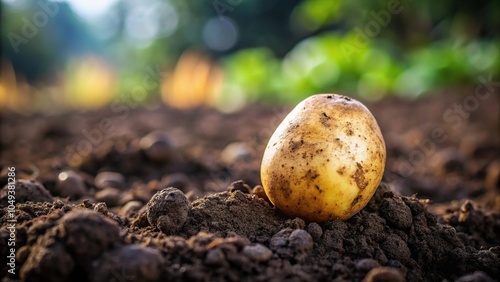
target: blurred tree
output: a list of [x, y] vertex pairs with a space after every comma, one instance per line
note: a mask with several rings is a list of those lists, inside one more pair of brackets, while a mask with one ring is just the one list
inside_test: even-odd
[[69, 58], [93, 52], [101, 52], [104, 48], [88, 31], [66, 2], [32, 1], [23, 1], [23, 8], [13, 7], [0, 1], [2, 10], [2, 23], [1, 42], [2, 58], [11, 62], [15, 71], [23, 76], [31, 83], [46, 77], [52, 72], [57, 69], [63, 68]]

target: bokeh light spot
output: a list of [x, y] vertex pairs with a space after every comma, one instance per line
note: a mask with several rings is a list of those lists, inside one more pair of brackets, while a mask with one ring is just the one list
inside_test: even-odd
[[215, 17], [208, 20], [204, 27], [203, 32], [203, 37], [206, 44], [210, 49], [217, 51], [225, 51], [231, 49], [237, 42], [239, 36], [239, 32], [236, 23], [227, 17]]

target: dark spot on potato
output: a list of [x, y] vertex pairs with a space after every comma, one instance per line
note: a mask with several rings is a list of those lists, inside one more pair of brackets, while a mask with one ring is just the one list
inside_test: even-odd
[[351, 101], [351, 98], [346, 96], [342, 96], [340, 97], [348, 101]]
[[353, 134], [354, 134], [352, 129], [348, 129], [346, 132], [347, 135], [349, 136], [353, 136]]
[[345, 166], [342, 167], [337, 170], [337, 173], [340, 175], [344, 175], [345, 171]]
[[282, 197], [287, 198], [289, 198], [292, 192], [291, 188], [290, 187], [290, 183], [287, 177], [283, 175], [279, 175], [273, 174], [270, 179], [272, 184], [268, 187], [268, 191], [270, 196], [270, 198], [279, 199]]
[[320, 193], [324, 192], [323, 191], [318, 185], [315, 185], [315, 187], [319, 192]]
[[291, 140], [289, 143], [289, 147], [291, 151], [295, 151], [296, 150], [303, 144], [303, 140], [299, 141], [295, 141]]
[[289, 198], [292, 192], [292, 190], [290, 188], [289, 181], [283, 179], [280, 184], [280, 188], [282, 191], [282, 193], [285, 198]]
[[335, 138], [336, 141], [339, 141], [341, 139], [339, 138]]
[[330, 117], [324, 112], [322, 112], [321, 119], [321, 123], [326, 127], [330, 127], [331, 125], [328, 121], [332, 118]]
[[355, 206], [362, 198], [361, 194], [360, 196], [359, 194], [353, 201], [351, 204], [351, 207]]
[[332, 95], [328, 95], [327, 98], [328, 99], [332, 99], [333, 98]]
[[365, 180], [363, 169], [363, 166], [358, 162], [356, 163], [357, 167], [356, 171], [352, 176], [353, 180], [354, 180], [358, 187], [361, 191], [365, 189], [368, 184]]
[[314, 171], [314, 173], [310, 168], [306, 173], [304, 177], [306, 179], [313, 179], [313, 180], [317, 178], [319, 175], [318, 173]]

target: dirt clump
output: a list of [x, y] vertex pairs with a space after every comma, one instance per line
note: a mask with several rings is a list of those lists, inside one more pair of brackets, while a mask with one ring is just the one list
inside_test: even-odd
[[170, 187], [156, 193], [146, 205], [146, 214], [149, 224], [156, 227], [160, 230], [167, 234], [174, 234], [183, 227], [188, 217], [188, 213], [190, 205], [188, 200], [182, 191], [176, 188]]
[[[54, 199], [46, 188], [39, 182], [31, 180], [25, 180], [21, 179], [16, 181], [15, 188], [16, 186], [15, 194], [15, 198], [16, 202], [52, 202]], [[0, 206], [4, 207], [8, 206], [8, 188], [6, 185], [0, 192]]]
[[164, 259], [162, 255], [158, 250], [137, 245], [128, 245], [116, 248], [111, 251], [104, 254], [93, 266], [89, 280], [93, 282], [105, 282], [122, 279], [126, 281], [139, 281], [150, 282], [157, 281], [160, 276]]
[[261, 199], [242, 192], [238, 190], [234, 192], [223, 192], [207, 196], [193, 202], [192, 207], [189, 212], [188, 219], [182, 231], [185, 235], [190, 236], [194, 235], [202, 230], [221, 235], [222, 236], [232, 233], [249, 238], [249, 240], [262, 243], [268, 241], [269, 237], [278, 231], [283, 223], [283, 218], [278, 215], [276, 210], [268, 203]]

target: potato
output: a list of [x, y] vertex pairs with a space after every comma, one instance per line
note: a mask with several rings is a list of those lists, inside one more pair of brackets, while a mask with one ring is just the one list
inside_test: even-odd
[[317, 94], [309, 97], [297, 105], [286, 117], [278, 127], [271, 137], [264, 153], [261, 168], [261, 180], [266, 194], [271, 202], [286, 215], [297, 216], [312, 221], [326, 221], [335, 219], [346, 220], [362, 209], [369, 201], [375, 192], [382, 178], [386, 157], [385, 143], [377, 122], [368, 109], [360, 102], [348, 97], [336, 94]]

